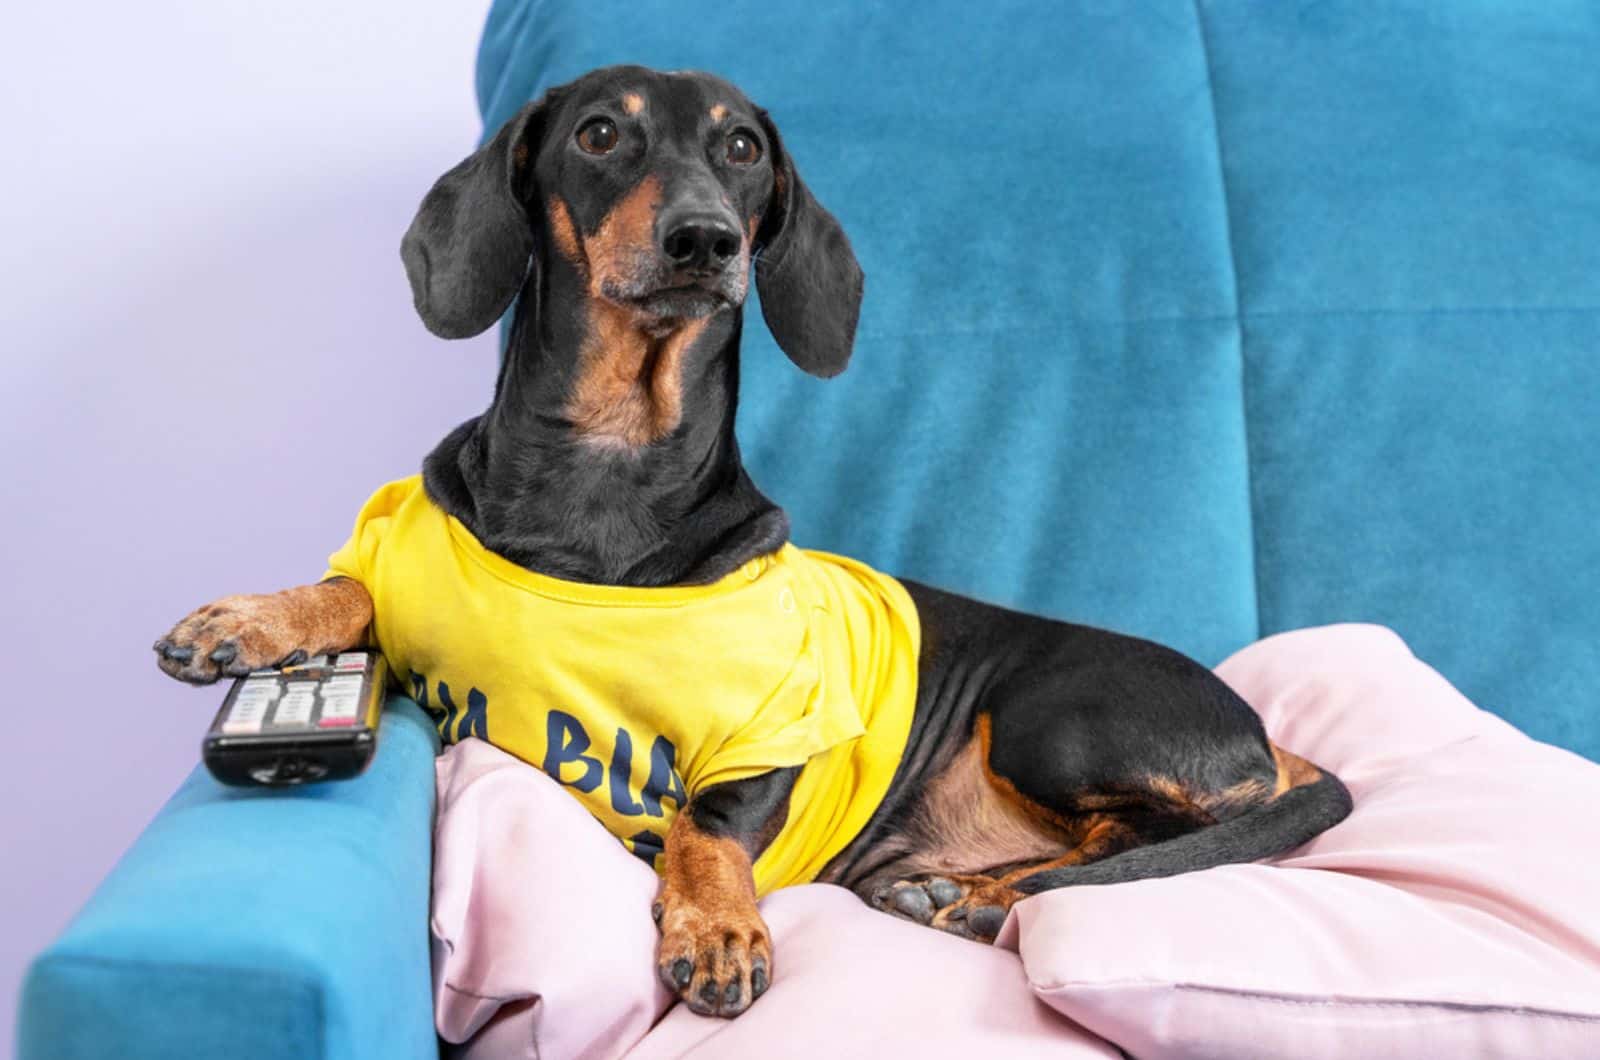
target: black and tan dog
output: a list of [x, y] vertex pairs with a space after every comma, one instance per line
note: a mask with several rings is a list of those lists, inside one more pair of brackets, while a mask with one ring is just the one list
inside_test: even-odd
[[[786, 544], [788, 520], [745, 474], [733, 433], [741, 318], [752, 261], [766, 321], [780, 346], [801, 369], [823, 377], [843, 371], [851, 351], [864, 282], [844, 232], [804, 185], [769, 116], [727, 83], [706, 75], [617, 67], [594, 72], [525, 107], [485, 146], [438, 181], [402, 245], [422, 319], [442, 337], [481, 333], [521, 295], [491, 409], [452, 432], [425, 461], [426, 494], [492, 551], [519, 566], [571, 581], [646, 587], [713, 582]], [[886, 911], [970, 937], [991, 939], [1016, 900], [1051, 888], [1163, 876], [1264, 857], [1305, 842], [1347, 815], [1351, 801], [1339, 779], [1270, 743], [1254, 710], [1202, 665], [1152, 642], [1012, 612], [905, 581], [923, 631], [913, 721], [893, 782], [868, 824], [820, 874]], [[736, 1015], [767, 987], [772, 967], [771, 943], [756, 907], [750, 867], [787, 816], [797, 769], [781, 769], [691, 792], [666, 835], [661, 901], [661, 976], [699, 1012]], [[374, 605], [361, 583], [336, 578], [270, 595], [230, 597], [194, 612], [155, 645], [163, 671], [196, 683], [362, 642]]]

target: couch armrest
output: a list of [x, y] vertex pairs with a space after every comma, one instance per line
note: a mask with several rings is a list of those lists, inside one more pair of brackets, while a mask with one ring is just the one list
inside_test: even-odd
[[395, 697], [385, 707], [377, 754], [365, 775], [350, 781], [286, 790], [227, 789], [199, 766], [127, 852], [59, 939], [32, 964], [24, 984], [17, 1027], [20, 1060], [91, 1057], [148, 1058], [185, 1056], [327, 1058], [438, 1056], [432, 1018], [428, 922], [436, 731], [412, 701]]

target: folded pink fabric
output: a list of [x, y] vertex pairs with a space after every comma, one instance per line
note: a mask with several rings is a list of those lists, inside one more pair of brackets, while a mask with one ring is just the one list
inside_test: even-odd
[[731, 1021], [697, 1016], [680, 1004], [628, 1055], [630, 1060], [656, 1060], [689, 1055], [701, 1060], [814, 1060], [825, 1057], [855, 1057], [969, 1060], [994, 1057], [1083, 1059], [1118, 1057], [1117, 1050], [1058, 1015], [1030, 994], [1021, 964], [1013, 953], [950, 936], [873, 911], [849, 891], [825, 884], [775, 891], [761, 905], [773, 933], [778, 974], [771, 989], [748, 1012]]
[[1600, 1057], [1600, 772], [1600, 766], [1528, 739], [1467, 701], [1386, 629], [1344, 625], [1277, 636], [1240, 652], [1218, 671], [1260, 710], [1275, 741], [1341, 773], [1357, 802], [1348, 821], [1272, 864], [1234, 866], [1163, 880], [1050, 892], [1018, 904], [996, 949], [956, 939], [876, 913], [839, 888], [813, 886], [777, 892], [763, 903], [777, 951], [773, 989], [733, 1022], [698, 1017], [671, 1002], [653, 978], [655, 878], [546, 776], [480, 741], [465, 741], [440, 756], [433, 919], [437, 1027], [458, 1055], [474, 1057], [859, 1056], [914, 1050], [920, 1060], [978, 1055], [1099, 1056], [1177, 1057]]
[[450, 748], [436, 760], [437, 798], [431, 927], [437, 1030], [446, 1043], [467, 1044], [453, 1053], [464, 1057], [615, 1057], [645, 1034], [672, 1000], [655, 979], [653, 953], [657, 931], [649, 913], [656, 889], [656, 874], [626, 850], [574, 799], [543, 773], [484, 742], [470, 738]]
[[697, 1016], [680, 1004], [651, 1032], [670, 999], [654, 980], [655, 928], [649, 914], [657, 879], [547, 776], [480, 740], [464, 740], [439, 757], [433, 924], [436, 1023], [453, 1056], [474, 1058], [675, 1057], [691, 1051], [697, 1057], [775, 1060], [870, 1053], [918, 1042], [918, 1058], [1024, 1055], [1082, 1060], [1117, 1056], [1115, 1051], [1033, 998], [1016, 954], [948, 936], [877, 913], [844, 889], [819, 884], [779, 891], [761, 904], [776, 946], [772, 988], [750, 1011], [731, 1022]]
[[1018, 946], [1036, 995], [1138, 1057], [1600, 1057], [1600, 772], [1594, 763], [1534, 741], [1472, 705], [1388, 630], [1371, 626], [1339, 626], [1280, 635], [1243, 650], [1218, 670], [1261, 713], [1275, 741], [1338, 772], [1352, 790], [1356, 808], [1347, 822], [1269, 864], [1231, 866], [1183, 877], [1050, 892], [1018, 905], [1003, 941]]

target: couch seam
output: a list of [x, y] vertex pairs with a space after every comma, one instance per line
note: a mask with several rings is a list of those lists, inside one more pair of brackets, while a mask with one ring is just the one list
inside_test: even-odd
[[1063, 315], [1021, 323], [1010, 322], [964, 327], [898, 328], [880, 329], [863, 326], [858, 332], [859, 337], [872, 339], [944, 337], [1020, 333], [1054, 333], [1065, 327], [1134, 327], [1175, 324], [1211, 324], [1246, 321], [1301, 320], [1378, 317], [1444, 318], [1482, 316], [1600, 315], [1600, 305], [1582, 306], [1360, 307], [1292, 310], [1258, 310], [1245, 313], [1207, 313], [1113, 317]]
[[1251, 441], [1251, 427], [1248, 406], [1246, 327], [1237, 254], [1235, 248], [1234, 214], [1227, 177], [1226, 154], [1222, 135], [1210, 44], [1201, 0], [1192, 0], [1209, 105], [1224, 225], [1224, 235], [1232, 290], [1238, 361], [1240, 409], [1246, 492], [1246, 501], [1250, 532], [1250, 593], [1254, 608], [1256, 641], [1262, 636], [1263, 627], [1260, 557], [1260, 537], [1257, 508], [1258, 495]]
[[1413, 998], [1386, 999], [1336, 996], [1321, 997], [1303, 996], [1252, 989], [1152, 979], [1129, 978], [1109, 981], [1066, 980], [1047, 984], [1029, 982], [1035, 990], [1053, 993], [1090, 990], [1155, 989], [1211, 994], [1240, 999], [1310, 1007], [1359, 1007], [1366, 1008], [1435, 1009], [1541, 1017], [1587, 1024], [1600, 1023], [1600, 1015], [1545, 1008], [1539, 1006]]

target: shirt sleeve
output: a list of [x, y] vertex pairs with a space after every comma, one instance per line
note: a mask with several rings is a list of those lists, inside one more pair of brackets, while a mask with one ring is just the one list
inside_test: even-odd
[[727, 738], [693, 776], [685, 778], [692, 798], [699, 789], [805, 763], [810, 758], [863, 735], [865, 729], [848, 680], [818, 649], [820, 639], [814, 625], [827, 619], [817, 610], [812, 617], [812, 626], [796, 664], [749, 721]]
[[349, 577], [371, 588], [374, 557], [386, 530], [402, 503], [419, 488], [419, 479], [414, 477], [385, 484], [373, 493], [362, 507], [350, 536], [341, 548], [330, 556], [323, 580], [338, 577]]

